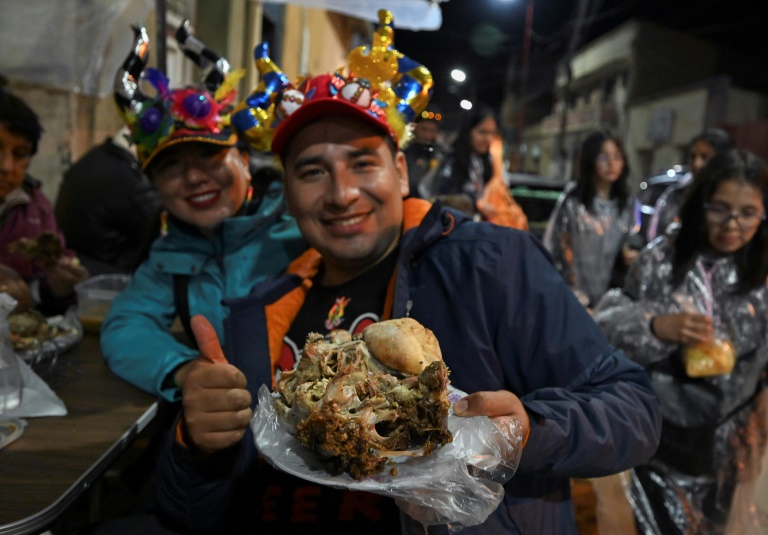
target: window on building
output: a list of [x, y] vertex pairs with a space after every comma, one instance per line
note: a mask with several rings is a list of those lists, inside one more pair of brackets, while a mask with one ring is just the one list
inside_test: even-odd
[[607, 103], [611, 102], [613, 99], [616, 82], [616, 78], [608, 78], [604, 83], [602, 95], [602, 102]]

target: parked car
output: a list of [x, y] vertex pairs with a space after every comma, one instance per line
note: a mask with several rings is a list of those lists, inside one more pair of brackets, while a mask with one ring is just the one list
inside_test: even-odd
[[647, 237], [648, 229], [655, 210], [655, 206], [657, 201], [663, 192], [670, 186], [679, 182], [688, 171], [687, 166], [676, 165], [672, 167], [665, 172], [651, 177], [641, 182], [637, 193], [637, 197], [639, 204], [639, 213], [637, 219], [640, 225], [639, 233], [645, 240]]
[[532, 174], [513, 173], [507, 176], [510, 186], [510, 193], [521, 207], [528, 218], [529, 230], [539, 238], [543, 236], [548, 220], [566, 183], [563, 181]]

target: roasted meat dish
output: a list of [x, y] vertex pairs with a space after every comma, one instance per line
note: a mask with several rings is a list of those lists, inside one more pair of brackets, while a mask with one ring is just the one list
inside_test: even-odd
[[413, 456], [429, 455], [442, 445], [451, 441], [453, 437], [447, 427], [449, 371], [440, 357], [439, 348], [433, 334], [411, 318], [375, 323], [356, 336], [342, 330], [333, 331], [328, 337], [313, 333], [308, 336], [302, 357], [294, 370], [283, 373], [276, 387], [275, 408], [299, 441], [322, 461], [327, 470], [335, 474], [345, 472], [357, 480], [380, 473], [386, 468], [389, 457], [406, 455]]

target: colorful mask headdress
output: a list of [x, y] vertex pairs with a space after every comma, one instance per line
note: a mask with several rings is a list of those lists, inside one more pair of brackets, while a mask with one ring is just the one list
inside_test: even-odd
[[235, 107], [231, 117], [232, 126], [258, 150], [270, 150], [282, 158], [287, 142], [297, 130], [312, 120], [329, 115], [355, 116], [388, 134], [397, 146], [407, 142], [407, 127], [426, 107], [431, 96], [433, 83], [431, 74], [424, 66], [405, 56], [394, 48], [393, 16], [388, 10], [379, 10], [380, 25], [374, 36], [371, 47], [361, 46], [352, 50], [348, 56], [348, 72], [346, 76], [339, 72], [312, 77], [308, 76], [292, 84], [268, 56], [269, 51], [267, 43], [259, 44], [254, 51], [254, 57], [261, 79], [256, 89], [242, 102]]
[[[145, 28], [133, 26], [135, 36], [132, 50], [117, 73], [114, 85], [115, 99], [124, 121], [131, 129], [131, 137], [136, 147], [139, 160], [144, 170], [162, 150], [179, 143], [193, 141], [234, 147], [238, 136], [230, 129], [228, 112], [235, 98], [235, 84], [243, 74], [243, 70], [232, 71], [228, 62], [190, 34], [188, 28], [188, 22], [184, 21], [176, 33], [176, 38], [185, 55], [203, 69], [204, 74], [201, 86], [175, 89], [169, 89], [169, 79], [160, 70], [149, 68], [144, 72], [149, 56], [149, 40]], [[154, 87], [156, 94], [152, 97], [145, 94], [139, 87], [141, 76]]]

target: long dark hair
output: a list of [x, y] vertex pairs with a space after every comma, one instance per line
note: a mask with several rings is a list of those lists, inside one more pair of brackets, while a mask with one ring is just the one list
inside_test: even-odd
[[596, 195], [596, 187], [595, 182], [597, 158], [602, 151], [603, 144], [607, 141], [614, 142], [624, 158], [624, 163], [621, 174], [611, 187], [610, 198], [617, 199], [620, 212], [627, 206], [629, 197], [629, 189], [628, 182], [629, 168], [623, 144], [618, 137], [608, 130], [599, 130], [589, 135], [584, 139], [580, 151], [578, 168], [579, 172], [576, 178], [576, 184], [573, 193], [590, 212], [594, 212], [594, 199]]
[[704, 141], [710, 145], [715, 153], [718, 154], [732, 148], [733, 144], [731, 137], [725, 130], [719, 128], [711, 127], [705, 129], [691, 139], [688, 145], [685, 159], [689, 160], [691, 151], [696, 143], [700, 141]]
[[33, 155], [37, 152], [38, 144], [43, 132], [43, 128], [41, 124], [38, 116], [27, 103], [17, 96], [4, 89], [0, 88], [0, 124], [2, 124], [12, 133], [20, 136], [26, 139], [31, 145], [31, 154]]
[[[747, 150], [732, 149], [716, 155], [703, 167], [691, 185], [680, 211], [681, 225], [676, 239], [672, 265], [672, 284], [674, 288], [683, 282], [686, 274], [693, 266], [698, 255], [709, 248], [708, 234], [701, 230], [706, 228], [706, 216], [704, 207], [723, 182], [734, 180], [749, 184], [762, 194], [764, 210], [768, 202], [768, 170], [762, 160]], [[751, 241], [733, 254], [739, 278], [736, 293], [745, 293], [766, 283], [768, 272], [768, 224], [763, 220]]]
[[[471, 132], [476, 126], [488, 118], [494, 119], [498, 128], [499, 122], [494, 110], [491, 107], [481, 104], [473, 107], [463, 119], [457, 137], [452, 145], [452, 152], [458, 176], [469, 177], [470, 157], [472, 153]], [[486, 183], [492, 175], [493, 168], [491, 162], [490, 153], [483, 155], [479, 155], [483, 163], [483, 182]]]

